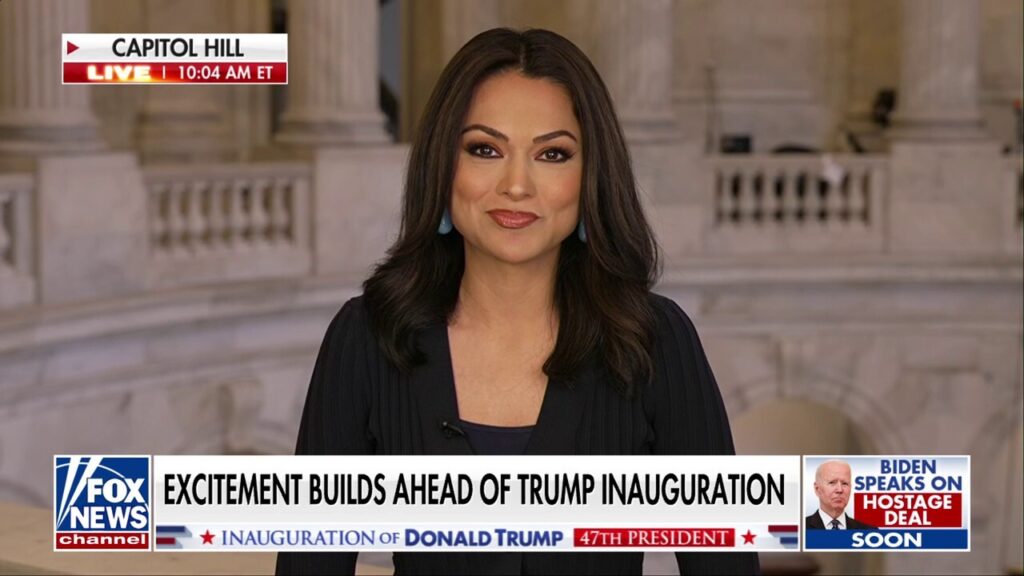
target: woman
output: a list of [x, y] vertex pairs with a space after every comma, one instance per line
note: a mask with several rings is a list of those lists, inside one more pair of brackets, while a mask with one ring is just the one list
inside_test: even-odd
[[[734, 450], [722, 400], [691, 321], [671, 300], [649, 293], [657, 275], [657, 248], [639, 202], [626, 145], [605, 86], [587, 57], [569, 41], [550, 31], [494, 29], [474, 37], [455, 56], [443, 72], [424, 113], [410, 156], [400, 237], [364, 286], [364, 296], [348, 301], [329, 326], [312, 377], [298, 440], [297, 454], [732, 454]], [[643, 553], [395, 553], [396, 573], [478, 574], [533, 573], [639, 574]], [[280, 553], [278, 573], [353, 573], [356, 553]], [[756, 573], [756, 554], [678, 553], [682, 573]]]

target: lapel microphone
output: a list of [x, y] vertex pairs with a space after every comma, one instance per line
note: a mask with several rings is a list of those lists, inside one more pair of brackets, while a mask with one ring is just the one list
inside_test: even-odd
[[454, 424], [446, 420], [441, 422], [440, 427], [446, 438], [450, 439], [457, 436], [462, 437], [466, 436], [461, 428]]

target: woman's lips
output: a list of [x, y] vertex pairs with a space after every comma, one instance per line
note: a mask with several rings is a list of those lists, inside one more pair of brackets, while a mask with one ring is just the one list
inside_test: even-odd
[[511, 229], [517, 229], [524, 228], [532, 223], [540, 217], [532, 212], [523, 212], [504, 210], [492, 210], [487, 212], [490, 217], [501, 227]]

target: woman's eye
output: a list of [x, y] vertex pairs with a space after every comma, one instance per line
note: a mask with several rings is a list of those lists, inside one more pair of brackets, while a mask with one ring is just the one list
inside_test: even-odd
[[498, 157], [497, 150], [491, 146], [486, 144], [478, 144], [469, 146], [469, 152], [474, 155], [487, 158], [493, 158]]
[[552, 162], [565, 162], [572, 156], [565, 150], [556, 148], [545, 150], [540, 157], [545, 161]]

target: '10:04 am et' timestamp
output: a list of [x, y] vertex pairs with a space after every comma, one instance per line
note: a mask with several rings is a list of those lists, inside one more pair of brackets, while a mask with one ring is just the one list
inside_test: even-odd
[[269, 84], [287, 84], [287, 62], [242, 62], [152, 63], [115, 64], [105, 63], [78, 63], [64, 62], [64, 83], [106, 83], [119, 84], [178, 83]]

